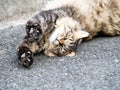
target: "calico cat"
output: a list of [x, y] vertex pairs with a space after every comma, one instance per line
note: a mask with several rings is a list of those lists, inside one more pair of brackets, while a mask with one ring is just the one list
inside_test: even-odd
[[[50, 2], [49, 2], [43, 10], [36, 14], [30, 19], [28, 21], [26, 24], [26, 35], [21, 44], [19, 45], [18, 50], [18, 58], [21, 65], [25, 66], [29, 66], [32, 64], [33, 60], [33, 55], [34, 53], [43, 51], [46, 55], [50, 56], [63, 55], [67, 55], [74, 56], [74, 53], [72, 49], [76, 47], [79, 41], [83, 40], [90, 40], [95, 36], [99, 34], [102, 34], [110, 36], [120, 35], [120, 0], [55, 0]], [[72, 26], [76, 27], [76, 21], [80, 30], [85, 32], [86, 37], [83, 35], [84, 33], [82, 33], [75, 35], [73, 34], [75, 30], [71, 30]], [[75, 36], [79, 36], [79, 38], [75, 39], [73, 37]], [[31, 52], [29, 57], [28, 52]], [[57, 21], [61, 23], [58, 25]], [[72, 23], [67, 23], [67, 22], [71, 22]], [[71, 29], [70, 32], [69, 31], [70, 28]]]

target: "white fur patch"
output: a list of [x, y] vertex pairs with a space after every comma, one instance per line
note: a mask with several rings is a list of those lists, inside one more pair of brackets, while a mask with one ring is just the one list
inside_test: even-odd
[[27, 53], [30, 54], [32, 52], [28, 51]]
[[19, 51], [19, 49], [16, 50]]
[[28, 59], [29, 62], [32, 60]]
[[25, 57], [25, 53], [24, 52], [21, 56], [21, 58], [24, 58]]
[[30, 33], [34, 33], [32, 32], [34, 31], [32, 27], [30, 30]]
[[38, 33], [39, 33], [38, 29], [37, 32]]

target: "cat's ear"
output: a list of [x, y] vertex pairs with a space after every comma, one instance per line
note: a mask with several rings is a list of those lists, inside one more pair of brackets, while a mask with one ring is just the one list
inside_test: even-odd
[[80, 30], [76, 32], [74, 32], [74, 36], [75, 40], [76, 40], [90, 36], [89, 35], [89, 33], [85, 31]]
[[79, 31], [79, 34], [80, 38], [84, 38], [89, 36], [89, 33], [85, 31]]

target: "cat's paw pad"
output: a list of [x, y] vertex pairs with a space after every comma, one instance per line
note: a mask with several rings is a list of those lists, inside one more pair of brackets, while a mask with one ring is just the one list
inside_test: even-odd
[[23, 66], [25, 67], [29, 67], [33, 62], [33, 54], [29, 49], [24, 47], [25, 48], [20, 48], [18, 51], [18, 61], [19, 59], [18, 63]]

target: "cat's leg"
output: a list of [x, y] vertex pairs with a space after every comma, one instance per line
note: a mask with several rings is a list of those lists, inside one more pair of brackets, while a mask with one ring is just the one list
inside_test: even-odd
[[33, 62], [33, 56], [39, 48], [39, 47], [36, 42], [32, 42], [32, 43], [28, 41], [24, 41], [23, 39], [23, 42], [19, 45], [17, 49], [18, 61], [19, 64], [25, 67], [29, 67]]
[[58, 15], [54, 13], [51, 13], [53, 12], [48, 10], [46, 11], [41, 11], [33, 16], [32, 18], [27, 21], [26, 26], [26, 32], [27, 36], [31, 36], [29, 35], [33, 34], [33, 32], [37, 30], [38, 31], [41, 33], [51, 32], [55, 27], [55, 23], [58, 17]]

